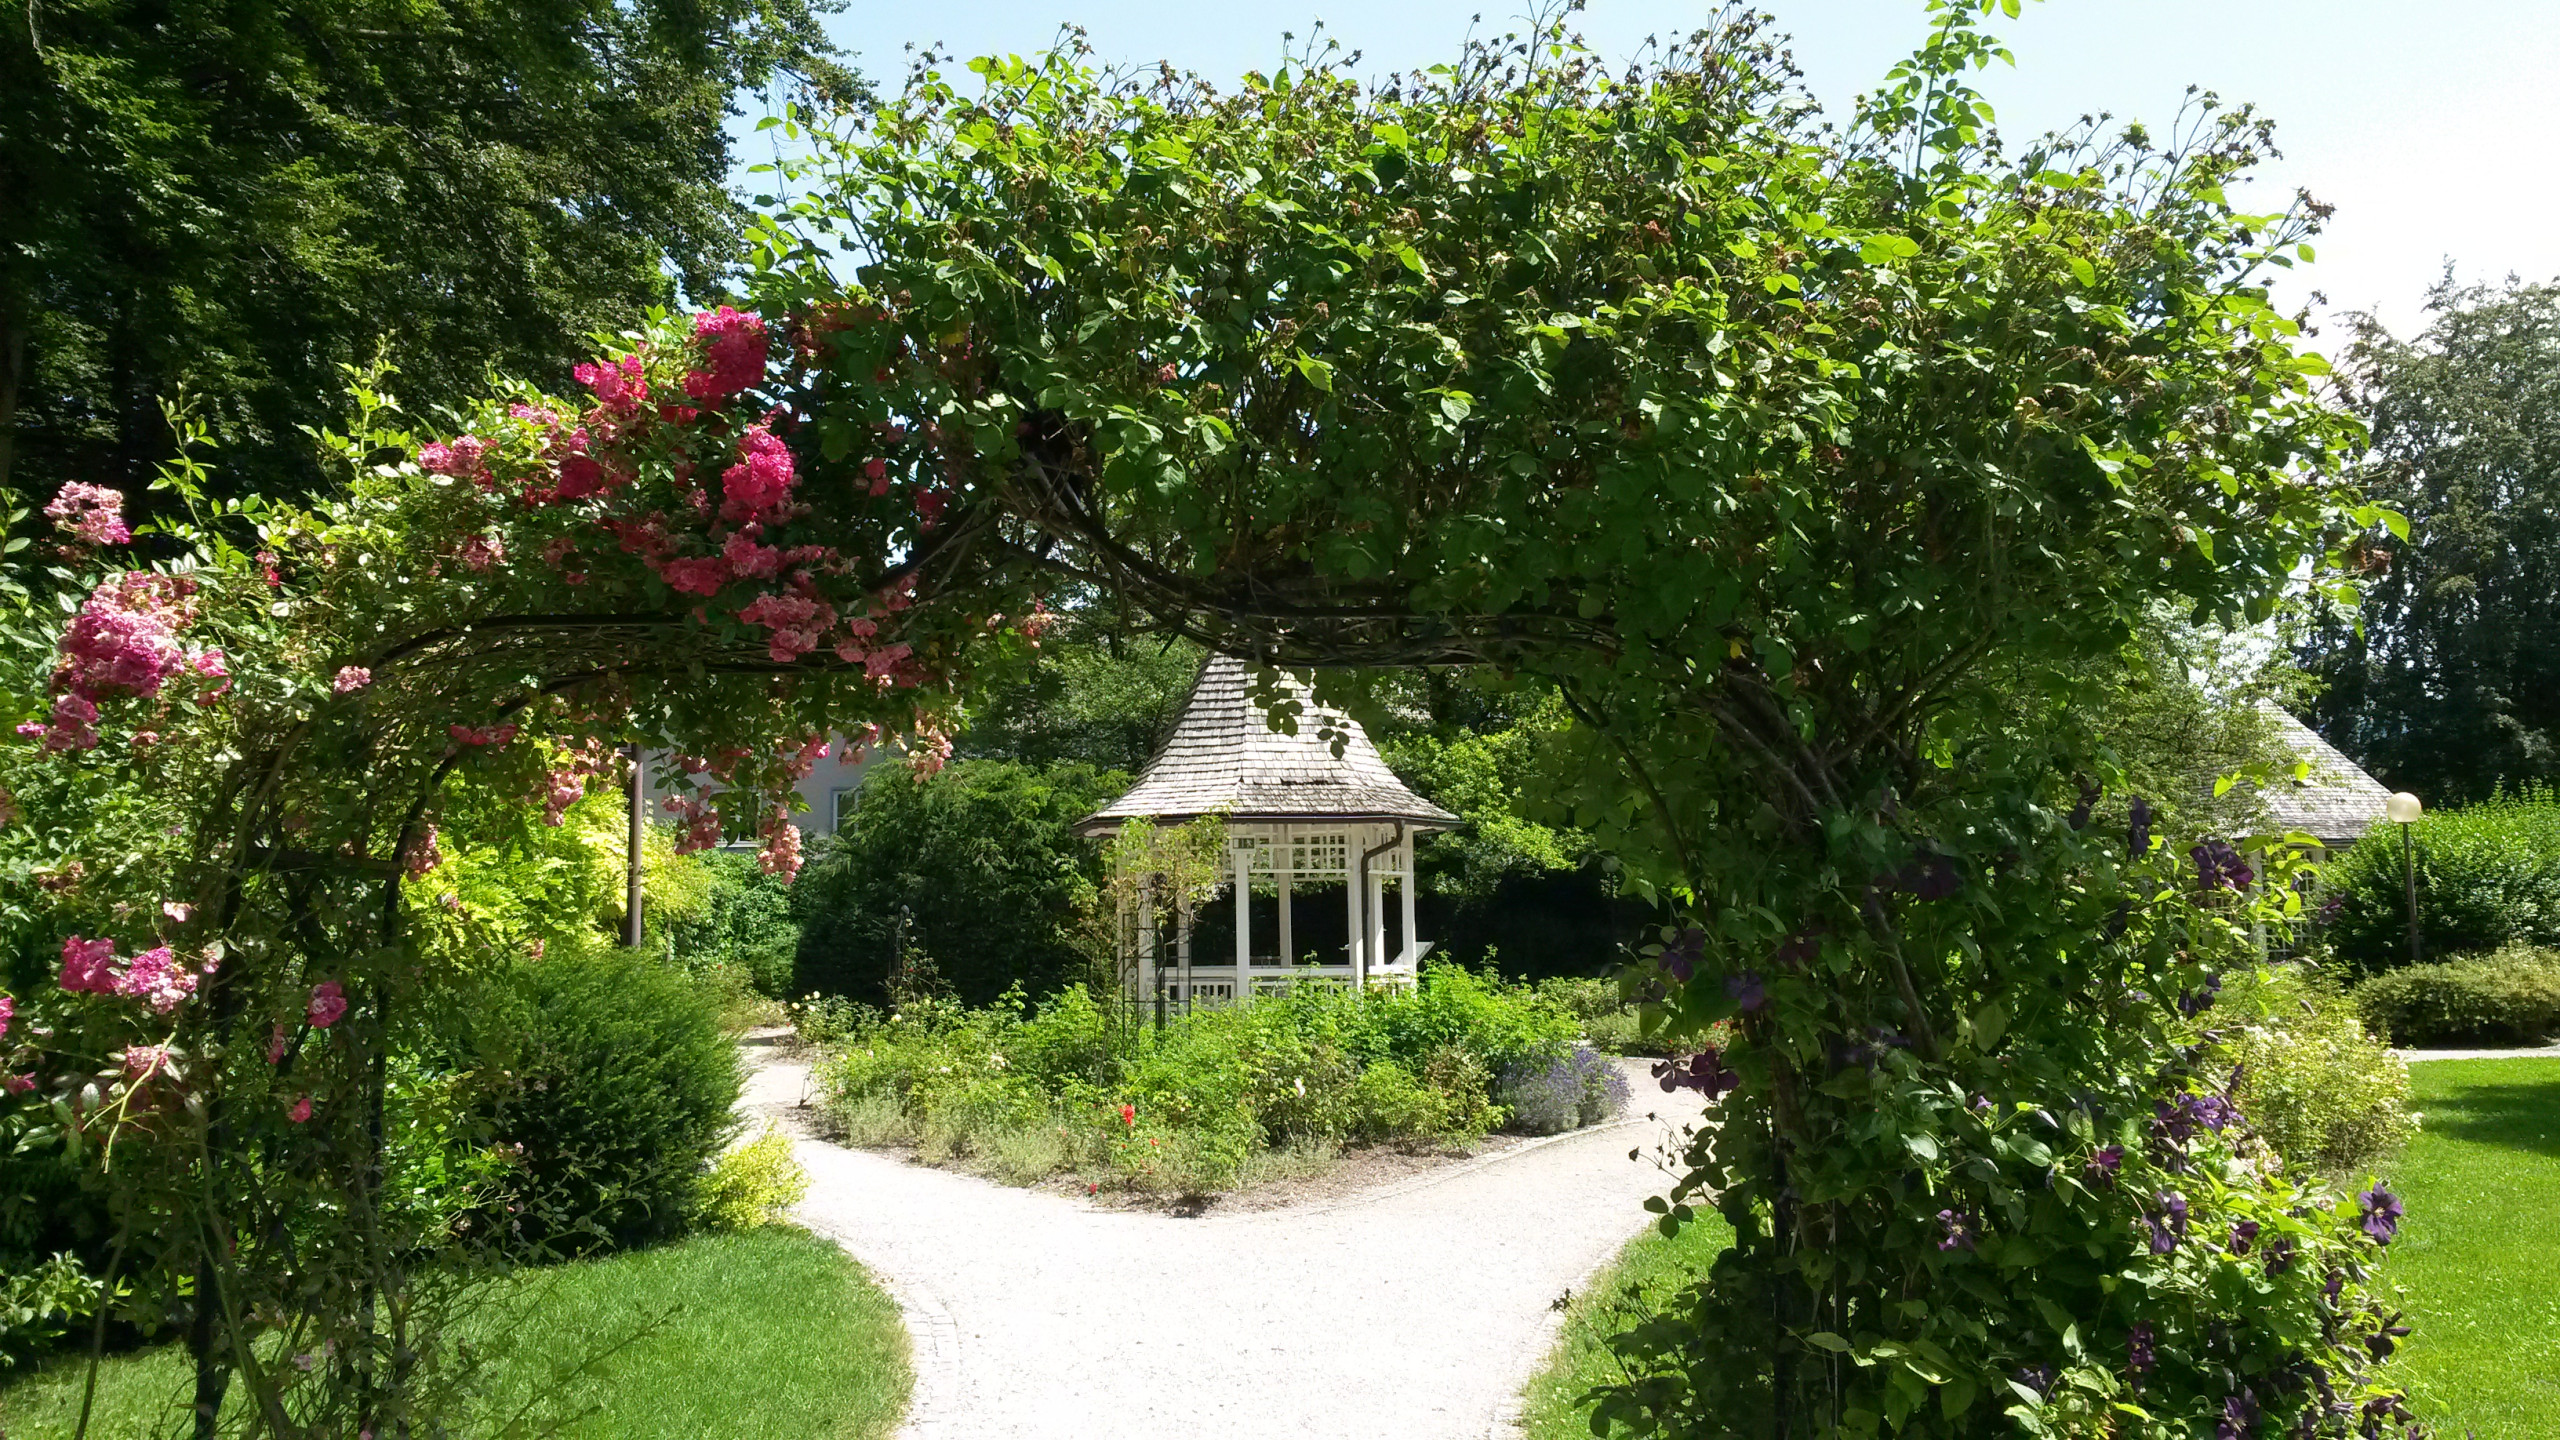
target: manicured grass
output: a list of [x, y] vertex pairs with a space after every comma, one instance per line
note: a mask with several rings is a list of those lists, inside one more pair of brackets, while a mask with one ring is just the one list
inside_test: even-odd
[[2560, 1059], [2419, 1062], [2410, 1067], [2415, 1101], [2425, 1117], [2420, 1136], [2392, 1169], [2392, 1185], [2403, 1197], [2408, 1214], [2384, 1272], [2385, 1281], [2406, 1287], [2413, 1337], [2398, 1372], [2419, 1399], [2421, 1412], [2449, 1438], [2471, 1433], [2500, 1440], [2560, 1440], [2560, 1225]]
[[1732, 1229], [1719, 1217], [1707, 1210], [1669, 1239], [1651, 1229], [1630, 1243], [1610, 1265], [1573, 1299], [1564, 1316], [1559, 1341], [1542, 1371], [1526, 1386], [1523, 1425], [1527, 1440], [1590, 1440], [1588, 1409], [1579, 1400], [1592, 1387], [1624, 1378], [1606, 1343], [1608, 1337], [1665, 1304], [1732, 1244]]
[[[789, 1227], [771, 1226], [741, 1234], [702, 1236], [665, 1247], [528, 1273], [485, 1311], [481, 1338], [498, 1353], [489, 1411], [503, 1416], [539, 1400], [539, 1416], [581, 1415], [553, 1433], [565, 1440], [703, 1440], [710, 1436], [762, 1440], [874, 1440], [892, 1430], [903, 1412], [909, 1387], [908, 1342], [894, 1305], [835, 1245]], [[168, 1347], [112, 1359], [102, 1366], [90, 1434], [103, 1440], [137, 1440], [180, 1433], [189, 1370], [182, 1351]], [[13, 1440], [54, 1440], [71, 1435], [79, 1410], [85, 1363], [75, 1358], [52, 1365], [0, 1392], [0, 1432]], [[662, 1317], [664, 1322], [579, 1372], [580, 1362]]]

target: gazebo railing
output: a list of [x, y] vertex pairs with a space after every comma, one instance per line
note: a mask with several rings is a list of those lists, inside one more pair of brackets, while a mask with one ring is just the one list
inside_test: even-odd
[[[1181, 1006], [1214, 1007], [1233, 1004], [1237, 993], [1236, 967], [1194, 965], [1187, 974], [1169, 966], [1163, 976], [1167, 1002]], [[1277, 966], [1254, 966], [1249, 979], [1255, 999], [1285, 996], [1298, 986], [1348, 991], [1356, 979], [1350, 965], [1302, 965], [1285, 969]], [[1414, 964], [1397, 963], [1371, 968], [1367, 978], [1371, 989], [1399, 990], [1413, 987], [1418, 974]]]

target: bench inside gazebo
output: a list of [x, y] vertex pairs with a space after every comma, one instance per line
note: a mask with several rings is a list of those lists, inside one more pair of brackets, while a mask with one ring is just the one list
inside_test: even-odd
[[[1303, 705], [1293, 734], [1276, 731], [1254, 698], [1251, 668], [1233, 657], [1214, 656], [1205, 664], [1173, 728], [1130, 790], [1077, 825], [1083, 835], [1109, 835], [1134, 818], [1163, 826], [1223, 816], [1232, 936], [1215, 954], [1200, 953], [1194, 944], [1195, 913], [1182, 908], [1169, 935], [1158, 935], [1152, 911], [1142, 908], [1122, 926], [1121, 975], [1130, 998], [1183, 1008], [1240, 1003], [1308, 982], [1358, 987], [1411, 985], [1431, 945], [1418, 938], [1413, 860], [1416, 836], [1457, 826], [1458, 817], [1415, 794], [1394, 776], [1355, 720], [1319, 707], [1285, 676], [1281, 685]], [[1303, 909], [1340, 885], [1342, 930]], [[1337, 957], [1301, 945], [1302, 933], [1346, 936]], [[1343, 741], [1338, 756], [1326, 731]]]

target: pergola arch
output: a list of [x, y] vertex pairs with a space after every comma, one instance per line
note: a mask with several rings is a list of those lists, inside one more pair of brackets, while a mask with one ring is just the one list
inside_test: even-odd
[[[1212, 963], [1193, 953], [1191, 907], [1178, 909], [1169, 955], [1149, 906], [1120, 917], [1120, 983], [1133, 1002], [1156, 997], [1175, 1007], [1244, 1002], [1308, 979], [1360, 988], [1411, 985], [1430, 946], [1417, 937], [1413, 854], [1418, 835], [1456, 827], [1459, 817], [1414, 793], [1393, 775], [1361, 727], [1346, 714], [1317, 706], [1301, 685], [1281, 675], [1280, 692], [1302, 705], [1294, 734], [1272, 729], [1246, 661], [1215, 653], [1206, 661], [1174, 726], [1129, 791], [1078, 823], [1078, 833], [1094, 837], [1115, 831], [1131, 820], [1175, 825], [1214, 815], [1224, 820], [1226, 883], [1236, 900], [1233, 953]], [[1294, 892], [1299, 883], [1344, 884], [1347, 943], [1340, 961], [1302, 964], [1293, 922]], [[1279, 901], [1270, 954], [1260, 954], [1251, 919], [1253, 894], [1266, 884]], [[1386, 888], [1398, 891], [1401, 946], [1388, 949]]]

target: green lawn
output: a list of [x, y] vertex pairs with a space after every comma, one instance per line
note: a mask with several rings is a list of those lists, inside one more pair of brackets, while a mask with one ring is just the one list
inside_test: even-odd
[[1524, 1429], [1528, 1440], [1590, 1440], [1587, 1410], [1577, 1400], [1592, 1387], [1622, 1378], [1605, 1343], [1606, 1337], [1655, 1309], [1713, 1262], [1732, 1242], [1732, 1229], [1711, 1211], [1704, 1211], [1671, 1240], [1650, 1229], [1634, 1241], [1567, 1307], [1557, 1348], [1525, 1390]]
[[2421, 1135], [2390, 1172], [2408, 1212], [2384, 1275], [2407, 1290], [2413, 1335], [2400, 1373], [2419, 1398], [2421, 1411], [2448, 1437], [2473, 1432], [2485, 1440], [2560, 1440], [2560, 1059], [2421, 1062], [2410, 1067], [2416, 1103], [2425, 1116]]
[[[2404, 1287], [2414, 1335], [2397, 1372], [2443, 1435], [2501, 1440], [2560, 1440], [2560, 1059], [2425, 1062], [2411, 1067], [2416, 1101], [2426, 1118], [2419, 1138], [2390, 1169], [2390, 1185], [2403, 1196], [2408, 1215], [2385, 1269], [2385, 1281]], [[1572, 1440], [1590, 1434], [1578, 1395], [1617, 1376], [1603, 1339], [1652, 1295], [1667, 1295], [1729, 1243], [1729, 1231], [1710, 1217], [1668, 1242], [1648, 1231], [1571, 1306], [1557, 1350], [1526, 1390], [1529, 1440]]]
[[[892, 1430], [903, 1412], [910, 1382], [907, 1339], [893, 1303], [834, 1245], [791, 1227], [771, 1226], [740, 1234], [703, 1236], [665, 1247], [528, 1273], [488, 1312], [500, 1352], [493, 1396], [499, 1414], [542, 1399], [548, 1415], [584, 1414], [555, 1433], [562, 1440], [874, 1440]], [[170, 1347], [111, 1359], [103, 1368], [89, 1434], [102, 1440], [140, 1440], [177, 1433], [190, 1373], [182, 1351]], [[78, 1415], [84, 1366], [77, 1359], [59, 1362], [0, 1392], [0, 1434], [11, 1440], [56, 1440], [70, 1435]], [[661, 1315], [666, 1322], [574, 1377], [559, 1374]]]

